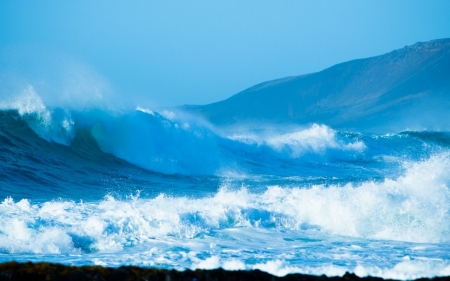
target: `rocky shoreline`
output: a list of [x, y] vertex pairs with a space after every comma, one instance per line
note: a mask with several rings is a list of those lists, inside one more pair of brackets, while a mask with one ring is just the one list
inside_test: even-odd
[[[290, 274], [283, 277], [274, 276], [268, 273], [257, 270], [245, 271], [229, 271], [221, 269], [207, 270], [190, 270], [182, 271], [148, 268], [144, 268], [132, 266], [125, 266], [117, 268], [104, 267], [100, 266], [81, 266], [81, 267], [47, 263], [20, 263], [12, 261], [6, 263], [0, 264], [0, 280], [44, 280], [48, 281], [53, 280], [76, 280], [80, 281], [85, 280], [129, 280], [182, 281], [198, 281], [243, 280], [292, 281], [296, 280], [309, 281], [337, 281], [342, 280], [349, 281], [353, 280], [370, 281], [380, 281], [385, 279], [374, 277], [366, 277], [362, 278], [350, 273], [347, 273], [341, 277], [316, 276], [301, 274]], [[422, 281], [428, 280], [443, 281], [450, 280], [450, 277], [436, 277], [431, 279], [427, 278], [416, 279]]]

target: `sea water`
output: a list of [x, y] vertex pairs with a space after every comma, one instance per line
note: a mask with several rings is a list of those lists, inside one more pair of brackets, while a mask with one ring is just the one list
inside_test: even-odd
[[132, 110], [113, 111], [97, 108], [71, 110], [61, 107], [48, 108], [32, 90], [28, 95], [0, 105], [0, 261], [42, 261], [72, 265], [95, 265], [112, 266], [131, 265], [182, 270], [222, 268], [230, 270], [259, 269], [280, 276], [292, 273], [343, 275], [347, 270], [363, 277], [368, 275], [400, 279], [450, 275], [450, 132], [408, 131], [385, 134], [339, 131], [322, 124], [311, 124], [299, 127], [257, 126], [218, 128], [198, 119], [179, 113], [163, 110], [159, 112], [139, 107]]

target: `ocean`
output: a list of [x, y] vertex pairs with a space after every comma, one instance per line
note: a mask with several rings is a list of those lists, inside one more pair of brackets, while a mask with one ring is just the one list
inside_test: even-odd
[[186, 114], [165, 110], [156, 111], [140, 107], [127, 110], [108, 110], [103, 107], [79, 109], [46, 106], [37, 94], [33, 94], [9, 103], [0, 103], [0, 261], [42, 261], [72, 265], [97, 265], [117, 267], [127, 265], [173, 269], [209, 269], [221, 267], [228, 270], [259, 269], [279, 276], [294, 273], [335, 276], [350, 272], [363, 276], [404, 279], [450, 275], [450, 132], [408, 130], [381, 134], [337, 130], [324, 124], [310, 124], [302, 126], [263, 125], [220, 128]]

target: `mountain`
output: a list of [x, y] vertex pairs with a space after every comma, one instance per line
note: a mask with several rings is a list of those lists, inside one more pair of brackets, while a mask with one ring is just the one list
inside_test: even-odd
[[335, 65], [317, 73], [283, 78], [258, 84], [222, 101], [206, 105], [184, 105], [182, 109], [205, 118], [214, 124], [222, 126], [241, 124], [299, 124], [322, 123], [337, 129], [371, 131], [420, 130], [424, 129], [439, 130], [450, 130], [450, 39], [442, 39], [426, 42], [420, 42], [386, 54], [374, 57], [354, 60]]

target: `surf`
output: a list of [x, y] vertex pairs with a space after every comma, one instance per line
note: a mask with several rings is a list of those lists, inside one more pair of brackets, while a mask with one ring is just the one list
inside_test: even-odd
[[[214, 268], [220, 266], [232, 269], [263, 269], [279, 276], [292, 272], [338, 274], [349, 271], [394, 278], [414, 278], [438, 271], [443, 273], [449, 265], [440, 249], [448, 249], [450, 198], [448, 169], [450, 165], [450, 134], [446, 132], [422, 131], [406, 131], [390, 134], [374, 134], [336, 130], [325, 124], [307, 124], [299, 126], [219, 127], [185, 112], [167, 109], [153, 109], [142, 106], [118, 110], [102, 107], [72, 108], [64, 105], [48, 106], [33, 88], [28, 88], [25, 95], [0, 103], [0, 198], [0, 260], [42, 260], [82, 265], [95, 264], [114, 266], [129, 264], [179, 269]], [[407, 274], [400, 268], [413, 266], [423, 269], [422, 273]], [[403, 259], [408, 252], [410, 260]]]

